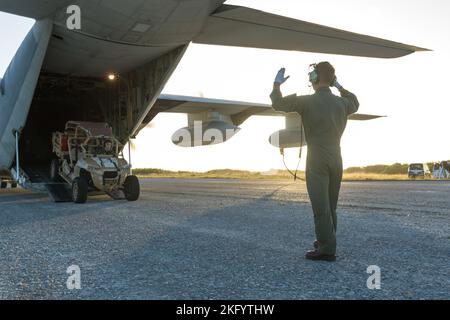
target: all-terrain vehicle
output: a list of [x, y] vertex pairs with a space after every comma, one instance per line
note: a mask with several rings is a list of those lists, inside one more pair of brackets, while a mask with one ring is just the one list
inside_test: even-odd
[[129, 201], [136, 201], [140, 194], [140, 185], [137, 177], [131, 174], [131, 166], [123, 157], [123, 146], [113, 135], [112, 128], [106, 123], [68, 121], [63, 132], [55, 132], [52, 136], [53, 151], [58, 158], [51, 161], [50, 178], [56, 182], [64, 181], [72, 185], [72, 198], [75, 203], [85, 203], [89, 193], [105, 193], [116, 199], [125, 197]]

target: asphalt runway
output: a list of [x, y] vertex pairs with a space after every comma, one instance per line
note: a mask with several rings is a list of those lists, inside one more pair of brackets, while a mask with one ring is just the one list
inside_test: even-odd
[[[306, 261], [304, 252], [311, 248], [314, 239], [312, 214], [303, 182], [278, 181], [193, 180], [150, 179], [142, 181], [142, 194], [139, 202], [114, 201], [104, 196], [91, 197], [86, 205], [52, 203], [45, 194], [35, 194], [20, 190], [1, 190], [0, 195], [0, 299], [450, 299], [450, 182], [349, 182], [343, 184], [338, 223], [338, 258], [336, 263]], [[73, 265], [80, 267], [81, 289], [68, 290], [66, 283], [68, 278], [67, 268]], [[367, 286], [369, 265], [379, 266], [381, 273], [381, 289], [370, 290]]]

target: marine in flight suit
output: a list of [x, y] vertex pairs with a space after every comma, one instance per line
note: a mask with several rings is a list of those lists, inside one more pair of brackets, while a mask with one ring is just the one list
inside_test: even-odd
[[[346, 127], [348, 116], [358, 111], [359, 105], [357, 97], [352, 93], [344, 89], [337, 83], [334, 73], [334, 69], [328, 62], [317, 64], [316, 69], [320, 79], [313, 83], [315, 94], [302, 96], [292, 95], [283, 97], [279, 86], [288, 79], [284, 77], [284, 69], [281, 69], [276, 79], [271, 97], [274, 110], [287, 113], [294, 112], [298, 113], [302, 118], [308, 150], [306, 169], [307, 190], [310, 198], [314, 215], [315, 231], [317, 239], [315, 243], [316, 250], [307, 253], [306, 258], [314, 260], [323, 260], [334, 261], [336, 252], [336, 239], [337, 217], [336, 212], [343, 171], [340, 141]], [[333, 84], [340, 90], [341, 97], [335, 96], [330, 89]]]

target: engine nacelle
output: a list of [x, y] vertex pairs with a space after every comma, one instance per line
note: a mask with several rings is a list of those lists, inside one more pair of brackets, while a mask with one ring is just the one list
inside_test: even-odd
[[297, 148], [301, 146], [305, 146], [306, 142], [303, 133], [303, 142], [302, 139], [302, 130], [295, 130], [285, 129], [276, 132], [269, 137], [269, 142], [275, 147], [283, 149], [290, 148]]
[[305, 134], [301, 122], [302, 120], [300, 115], [291, 113], [286, 115], [286, 129], [281, 130], [274, 133], [269, 137], [269, 142], [275, 147], [283, 149], [290, 148], [296, 148], [307, 145], [306, 144]]
[[172, 142], [176, 145], [182, 147], [191, 147], [215, 145], [225, 142], [232, 138], [236, 133], [240, 131], [240, 128], [233, 124], [230, 117], [221, 114], [217, 112], [212, 112], [208, 112], [188, 115], [188, 126], [177, 130], [172, 136]]

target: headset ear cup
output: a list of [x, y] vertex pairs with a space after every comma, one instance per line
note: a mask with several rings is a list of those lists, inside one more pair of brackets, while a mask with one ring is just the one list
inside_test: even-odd
[[315, 84], [318, 84], [320, 81], [320, 75], [317, 69], [317, 65], [318, 64], [314, 65], [314, 71], [316, 79]]
[[310, 81], [311, 83], [315, 84], [319, 83], [320, 79], [319, 80], [319, 76], [316, 70], [312, 70], [314, 71], [311, 71], [309, 75]]
[[310, 71], [308, 75], [309, 75], [309, 81], [313, 84], [317, 84], [319, 82], [317, 70], [317, 65], [315, 64], [311, 64], [310, 67]]

